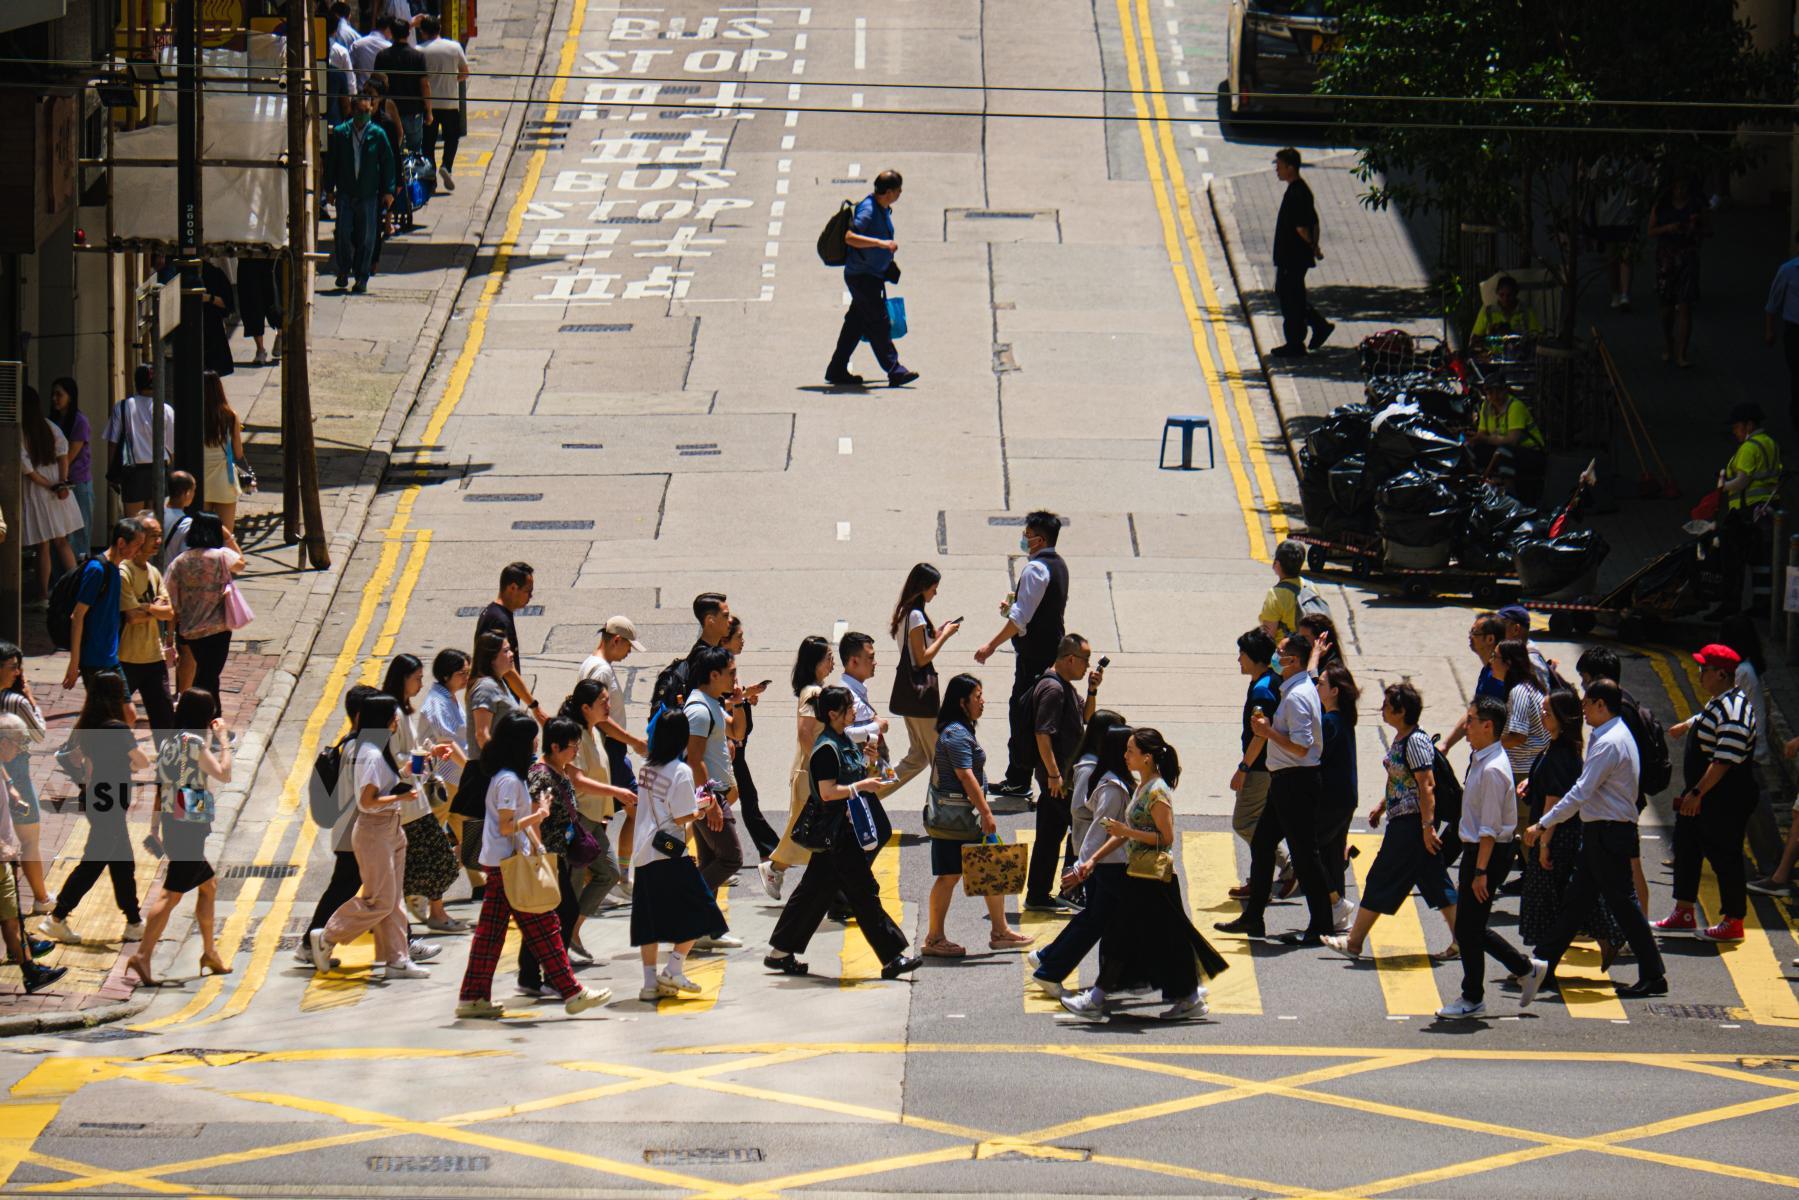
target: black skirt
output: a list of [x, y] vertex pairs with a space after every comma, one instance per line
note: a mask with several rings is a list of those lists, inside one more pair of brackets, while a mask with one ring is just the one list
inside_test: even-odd
[[174, 820], [165, 816], [160, 825], [164, 848], [168, 861], [163, 883], [164, 890], [181, 895], [197, 888], [214, 877], [214, 869], [205, 859], [205, 842], [212, 829], [211, 822], [191, 822]]
[[728, 932], [727, 923], [691, 857], [683, 855], [676, 858], [638, 864], [634, 867], [632, 882], [631, 945], [639, 946], [662, 943], [680, 943], [707, 936], [718, 937]]
[[1101, 943], [1101, 967], [1097, 986], [1108, 993], [1148, 986], [1159, 989], [1165, 999], [1178, 1000], [1195, 992], [1202, 976], [1213, 978], [1228, 968], [1228, 964], [1193, 925], [1182, 900], [1178, 879], [1163, 882], [1124, 876], [1120, 880]]

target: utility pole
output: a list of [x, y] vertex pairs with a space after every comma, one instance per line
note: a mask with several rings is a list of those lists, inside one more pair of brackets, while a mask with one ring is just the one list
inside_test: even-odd
[[312, 263], [309, 256], [312, 228], [311, 180], [315, 122], [310, 111], [308, 83], [313, 72], [311, 0], [287, 0], [287, 154], [289, 291], [284, 311], [282, 374], [283, 503], [284, 539], [288, 544], [303, 542], [302, 563], [321, 570], [331, 565], [323, 524], [309, 386], [309, 326]]
[[[203, 325], [201, 259], [203, 240], [201, 169], [201, 83], [198, 65], [198, 0], [174, 0], [177, 97], [177, 236], [181, 294], [181, 320], [177, 336], [173, 387], [163, 393], [172, 397], [176, 415], [175, 463], [193, 475], [198, 487], [193, 503], [197, 507], [205, 503], [202, 419]], [[160, 508], [162, 496], [152, 497], [152, 511]]]

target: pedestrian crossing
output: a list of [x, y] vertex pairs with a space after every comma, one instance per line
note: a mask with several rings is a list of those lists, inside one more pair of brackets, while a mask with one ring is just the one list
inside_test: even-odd
[[[1460, 965], [1430, 958], [1453, 940], [1441, 917], [1415, 895], [1397, 914], [1380, 918], [1367, 939], [1370, 957], [1355, 965], [1324, 952], [1263, 945], [1216, 932], [1212, 923], [1236, 915], [1240, 906], [1225, 891], [1246, 872], [1247, 848], [1229, 831], [1184, 831], [1181, 840], [1181, 883], [1194, 922], [1230, 963], [1230, 970], [1208, 983], [1214, 1017], [1282, 1017], [1303, 1007], [1306, 988], [1293, 986], [1300, 972], [1334, 972], [1328, 977], [1333, 1004], [1367, 1012], [1369, 1019], [1427, 1019], [1458, 992]], [[1740, 945], [1716, 947], [1701, 944], [1669, 954], [1673, 1003], [1716, 1005], [1741, 1022], [1799, 1028], [1794, 971], [1787, 965], [1799, 948], [1792, 909], [1764, 898], [1755, 898]], [[653, 1007], [658, 1016], [701, 1016], [720, 1006], [832, 1005], [831, 992], [798, 988], [763, 969], [760, 960], [781, 907], [742, 884], [722, 889], [721, 906], [745, 949], [724, 954], [699, 953], [688, 959], [687, 974], [702, 987], [697, 995], [663, 999]], [[934, 994], [966, 995], [967, 981], [978, 978], [999, 1005], [1009, 989], [1022, 1016], [1052, 1017], [1062, 1009], [1031, 980], [1031, 967], [1020, 952], [1016, 971], [956, 977], [957, 968], [994, 965], [1005, 953], [985, 951], [986, 915], [981, 901], [958, 892], [948, 913], [950, 938], [969, 944], [970, 954], [960, 962], [930, 959], [914, 978], [909, 1002], [929, 1005]], [[1636, 978], [1629, 959], [1604, 973], [1592, 943], [1576, 943], [1561, 964], [1559, 1001], [1549, 995], [1530, 1011], [1542, 1018], [1622, 1023], [1640, 1014], [1613, 995], [1611, 980]], [[930, 883], [928, 845], [904, 844], [896, 834], [875, 861], [874, 872], [885, 904], [917, 946], [924, 934], [924, 894]], [[858, 928], [825, 923], [806, 954], [817, 982], [887, 996], [876, 957]], [[318, 1013], [371, 1001], [411, 985], [370, 988], [364, 964], [373, 954], [367, 939], [337, 949], [345, 970], [306, 979], [297, 1001], [303, 1012]], [[582, 979], [612, 987], [620, 1000], [632, 1004], [637, 987], [636, 952], [629, 945], [627, 919], [588, 921], [582, 937], [599, 961]], [[1066, 926], [1066, 916], [1024, 912], [1017, 896], [1006, 906], [1018, 925], [1045, 946]], [[442, 938], [446, 953], [431, 965], [449, 988], [459, 979], [466, 939]], [[1375, 859], [1380, 835], [1355, 833], [1353, 869], [1358, 891]], [[495, 983], [496, 998], [509, 994], [519, 935], [512, 929]], [[1269, 910], [1275, 929], [1304, 925], [1303, 907], [1292, 901]], [[1489, 1004], [1503, 1012], [1512, 994], [1497, 982], [1504, 972], [1490, 961]], [[1708, 912], [1717, 911], [1716, 884], [1707, 874], [1700, 899]], [[1097, 962], [1091, 955], [1066, 986], [1090, 982]], [[1024, 846], [1033, 843], [1028, 827], [1013, 834]], [[529, 1014], [531, 1003], [508, 1000], [509, 1007]], [[1500, 930], [1516, 941], [1508, 920]], [[103, 906], [89, 903], [96, 919]]]

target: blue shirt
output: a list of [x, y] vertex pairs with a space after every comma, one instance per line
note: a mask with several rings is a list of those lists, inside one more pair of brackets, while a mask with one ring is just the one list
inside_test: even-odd
[[986, 787], [984, 768], [986, 757], [973, 732], [966, 724], [958, 721], [946, 726], [940, 733], [934, 756], [934, 783], [939, 791], [961, 795], [966, 790], [956, 774], [958, 768], [971, 770], [984, 791]]
[[76, 598], [77, 602], [89, 606], [84, 621], [79, 665], [84, 669], [119, 668], [118, 648], [121, 619], [121, 583], [118, 568], [104, 556], [87, 559], [82, 568]]
[[1281, 700], [1271, 721], [1272, 729], [1300, 747], [1301, 753], [1295, 754], [1271, 739], [1267, 745], [1266, 765], [1271, 772], [1292, 768], [1311, 768], [1319, 766], [1322, 753], [1322, 706], [1314, 682], [1306, 671], [1300, 670], [1285, 679], [1280, 688]]
[[[850, 229], [856, 234], [873, 239], [892, 240], [895, 234], [890, 209], [879, 204], [871, 193], [856, 206]], [[862, 274], [882, 277], [893, 261], [893, 253], [883, 248], [859, 247], [851, 245], [846, 248], [845, 275]]]
[[1490, 696], [1503, 702], [1507, 700], [1507, 690], [1504, 683], [1496, 678], [1490, 668], [1483, 665], [1478, 676], [1474, 694], [1476, 700], [1483, 696]]
[[1778, 268], [1771, 287], [1765, 309], [1768, 314], [1778, 316], [1788, 323], [1799, 324], [1799, 256], [1788, 260]]

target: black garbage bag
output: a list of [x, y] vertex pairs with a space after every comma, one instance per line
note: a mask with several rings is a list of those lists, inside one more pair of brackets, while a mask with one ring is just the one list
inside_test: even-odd
[[1458, 508], [1451, 507], [1415, 513], [1377, 507], [1379, 532], [1391, 544], [1410, 547], [1443, 547], [1446, 561], [1448, 548], [1453, 542], [1463, 516]]
[[1378, 376], [1366, 382], [1364, 392], [1368, 405], [1378, 411], [1394, 405], [1403, 405], [1417, 409], [1425, 415], [1453, 427], [1460, 427], [1469, 423], [1474, 400], [1463, 391], [1460, 381], [1453, 377], [1427, 372], [1412, 372], [1407, 374]]
[[1330, 488], [1330, 467], [1314, 458], [1309, 450], [1302, 449], [1300, 453], [1300, 497], [1307, 528], [1322, 533], [1333, 526], [1336, 510]]
[[1372, 412], [1366, 405], [1352, 404], [1338, 407], [1323, 421], [1307, 434], [1306, 447], [1314, 461], [1326, 467], [1332, 466], [1350, 455], [1363, 453], [1367, 446]]
[[1515, 564], [1515, 553], [1509, 542], [1497, 542], [1468, 538], [1464, 532], [1463, 539], [1456, 544], [1455, 559], [1460, 565], [1469, 570], [1510, 574]]
[[1334, 506], [1340, 513], [1349, 514], [1365, 513], [1371, 509], [1374, 493], [1374, 483], [1367, 478], [1364, 458], [1359, 455], [1351, 455], [1329, 469], [1329, 490]]
[[1365, 400], [1368, 406], [1378, 411], [1397, 401], [1399, 397], [1413, 390], [1437, 386], [1438, 378], [1429, 372], [1409, 372], [1405, 373], [1377, 375], [1366, 380], [1364, 387]]
[[1515, 530], [1536, 516], [1536, 511], [1515, 498], [1488, 483], [1480, 483], [1468, 491], [1468, 516], [1464, 532], [1465, 539], [1471, 542], [1486, 542], [1501, 546], [1508, 543]]
[[1405, 406], [1395, 406], [1378, 415], [1371, 426], [1367, 460], [1381, 478], [1388, 478], [1405, 470], [1415, 468], [1437, 475], [1455, 475], [1467, 469], [1471, 461], [1460, 438], [1419, 411]]
[[1609, 546], [1597, 531], [1591, 529], [1567, 533], [1555, 538], [1524, 541], [1517, 546], [1516, 559], [1518, 579], [1526, 596], [1546, 596], [1568, 588], [1597, 566], [1609, 551]]
[[1409, 515], [1460, 509], [1462, 502], [1456, 490], [1439, 477], [1415, 470], [1408, 470], [1380, 484], [1377, 496], [1377, 509], [1383, 516], [1388, 513]]

